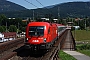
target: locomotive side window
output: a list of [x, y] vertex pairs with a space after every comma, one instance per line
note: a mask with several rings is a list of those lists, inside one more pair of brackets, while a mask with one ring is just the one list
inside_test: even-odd
[[44, 34], [44, 26], [30, 26], [29, 29], [29, 35], [32, 36], [43, 36]]

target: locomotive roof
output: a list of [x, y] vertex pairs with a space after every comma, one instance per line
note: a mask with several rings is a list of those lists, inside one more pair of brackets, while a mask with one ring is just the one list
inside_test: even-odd
[[27, 25], [32, 26], [41, 26], [44, 25], [42, 26], [47, 25], [49, 26], [51, 24], [47, 22], [31, 22]]
[[54, 23], [42, 22], [31, 22], [27, 25], [30, 26], [65, 26], [61, 24]]

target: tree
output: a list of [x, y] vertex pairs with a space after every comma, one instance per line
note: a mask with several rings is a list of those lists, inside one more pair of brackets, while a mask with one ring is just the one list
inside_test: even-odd
[[17, 32], [17, 27], [14, 25], [10, 25], [9, 28], [9, 32]]
[[25, 32], [26, 31], [26, 27], [20, 27], [21, 31]]
[[0, 32], [4, 32], [4, 29], [1, 25], [0, 28]]
[[2, 26], [4, 30], [2, 31], [5, 32], [6, 32], [6, 26], [2, 25], [4, 26]]
[[3, 25], [3, 20], [5, 23], [6, 18], [7, 19], [5, 15], [1, 14], [0, 17], [0, 25]]

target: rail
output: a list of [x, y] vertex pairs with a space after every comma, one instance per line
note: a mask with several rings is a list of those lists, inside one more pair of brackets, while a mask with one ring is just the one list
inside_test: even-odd
[[[44, 56], [38, 58], [41, 58], [38, 60], [59, 60], [58, 54], [59, 50], [61, 50], [63, 47], [65, 43], [66, 38], [68, 33], [67, 33], [69, 30], [70, 29], [67, 29], [63, 32], [62, 33], [59, 37], [59, 38], [53, 46]], [[4, 60], [5, 60], [9, 59], [17, 55], [17, 52], [11, 52], [13, 53], [9, 53], [11, 54], [7, 56], [7, 55], [2, 58]], [[74, 49], [75, 49], [75, 41], [71, 32], [72, 31], [70, 31], [71, 37], [72, 41], [73, 39], [73, 43], [74, 47], [73, 45]], [[29, 56], [30, 57], [25, 57], [24, 59], [30, 60], [28, 59], [33, 58]], [[33, 60], [37, 59], [33, 57], [34, 58]], [[15, 42], [14, 41], [14, 43], [15, 43]], [[4, 59], [4, 57], [5, 57], [5, 58]], [[18, 58], [19, 60], [19, 57]], [[22, 59], [23, 59], [24, 58], [22, 58]]]
[[[52, 49], [49, 51], [51, 52], [49, 52], [44, 56], [42, 60], [59, 60], [58, 54], [59, 50], [63, 49], [64, 44], [65, 46], [65, 41], [69, 30], [71, 29], [68, 29], [64, 31], [60, 36], [58, 40], [54, 45]], [[75, 41], [71, 32], [71, 30], [69, 33], [72, 35], [70, 36], [72, 40], [70, 40], [74, 42], [72, 44], [74, 48], [73, 49], [75, 50]], [[71, 46], [70, 49], [72, 48]]]
[[57, 42], [53, 45], [53, 48], [40, 60], [59, 60], [58, 53], [60, 49], [61, 49], [64, 44], [65, 36], [66, 38], [67, 32], [69, 30], [65, 30], [64, 33], [63, 31], [59, 38]]
[[[9, 49], [16, 47], [20, 46], [19, 45], [24, 43], [24, 38], [22, 37], [23, 38], [19, 38], [15, 40], [11, 40], [11, 41], [0, 44], [0, 59], [6, 60], [11, 58], [12, 57], [18, 53], [10, 51], [8, 52]], [[6, 52], [8, 54], [3, 53]]]

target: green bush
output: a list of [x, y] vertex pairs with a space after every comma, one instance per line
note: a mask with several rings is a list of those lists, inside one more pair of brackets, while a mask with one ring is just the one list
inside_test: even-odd
[[76, 46], [77, 50], [90, 50], [90, 44], [81, 44]]
[[75, 30], [75, 27], [71, 27], [71, 31]]

